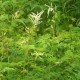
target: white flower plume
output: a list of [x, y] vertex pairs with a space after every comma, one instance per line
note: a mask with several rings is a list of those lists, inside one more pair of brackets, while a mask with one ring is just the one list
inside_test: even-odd
[[39, 14], [38, 11], [36, 15], [35, 13], [30, 14], [31, 20], [33, 21], [34, 25], [37, 25], [41, 23], [40, 19], [41, 21], [41, 15], [42, 15], [44, 11], [41, 11]]

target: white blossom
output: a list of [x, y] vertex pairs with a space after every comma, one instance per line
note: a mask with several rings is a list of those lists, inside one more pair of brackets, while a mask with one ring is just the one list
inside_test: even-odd
[[42, 15], [44, 11], [41, 11], [39, 14], [38, 11], [36, 15], [35, 13], [30, 14], [31, 19], [35, 26], [36, 25], [37, 25], [41, 23], [41, 15]]

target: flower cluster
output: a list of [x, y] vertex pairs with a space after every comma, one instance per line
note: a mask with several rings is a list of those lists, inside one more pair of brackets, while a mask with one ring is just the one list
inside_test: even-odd
[[41, 23], [41, 15], [42, 15], [44, 11], [41, 11], [39, 14], [38, 11], [36, 15], [35, 13], [30, 14], [30, 17], [32, 18], [30, 18], [34, 24], [35, 25], [37, 25]]

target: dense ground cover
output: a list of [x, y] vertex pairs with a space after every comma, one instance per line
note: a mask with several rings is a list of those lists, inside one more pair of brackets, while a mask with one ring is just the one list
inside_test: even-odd
[[80, 34], [80, 0], [0, 0], [0, 80], [80, 80]]

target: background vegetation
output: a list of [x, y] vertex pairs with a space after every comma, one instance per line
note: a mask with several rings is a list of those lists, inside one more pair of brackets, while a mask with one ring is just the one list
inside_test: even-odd
[[0, 80], [80, 80], [80, 0], [0, 0]]

